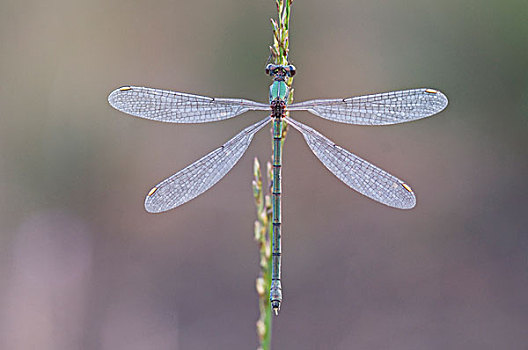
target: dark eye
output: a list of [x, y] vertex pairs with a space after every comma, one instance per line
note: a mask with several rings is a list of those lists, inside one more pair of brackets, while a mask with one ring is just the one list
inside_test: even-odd
[[288, 68], [288, 72], [290, 77], [293, 77], [296, 73], [296, 69], [293, 65], [289, 65]]
[[268, 64], [265, 69], [266, 74], [269, 75], [270, 75], [270, 71], [272, 68], [272, 64]]

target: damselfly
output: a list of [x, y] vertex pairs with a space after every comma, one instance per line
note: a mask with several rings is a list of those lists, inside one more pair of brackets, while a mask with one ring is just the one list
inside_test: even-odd
[[308, 111], [320, 117], [341, 123], [361, 125], [386, 125], [407, 122], [431, 116], [443, 110], [449, 104], [446, 96], [438, 90], [422, 88], [340, 99], [324, 99], [288, 104], [287, 99], [290, 90], [285, 81], [296, 73], [294, 66], [268, 64], [265, 71], [273, 78], [268, 104], [242, 99], [214, 98], [184, 93], [133, 86], [126, 86], [115, 90], [108, 96], [109, 103], [118, 110], [142, 118], [171, 123], [201, 123], [224, 120], [251, 110], [268, 111], [270, 115], [240, 132], [224, 144], [182, 170], [159, 183], [148, 192], [145, 201], [145, 207], [148, 212], [159, 213], [175, 208], [200, 195], [219, 181], [237, 163], [248, 147], [254, 135], [269, 123], [273, 122], [273, 151], [272, 214], [273, 235], [272, 246], [272, 279], [270, 291], [270, 299], [272, 307], [277, 315], [282, 299], [281, 274], [281, 178], [283, 129], [286, 122], [300, 132], [313, 152], [328, 169], [347, 185], [362, 194], [381, 203], [395, 208], [408, 209], [415, 207], [416, 198], [409, 185], [392, 175], [342, 148], [312, 128], [289, 117], [286, 111]]

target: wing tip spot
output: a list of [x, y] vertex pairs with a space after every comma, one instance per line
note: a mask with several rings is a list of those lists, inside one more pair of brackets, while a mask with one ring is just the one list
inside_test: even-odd
[[153, 195], [158, 189], [157, 187], [153, 187], [148, 193], [147, 197], [149, 197]]
[[409, 192], [412, 193], [412, 190], [410, 186], [405, 183], [400, 184]]
[[120, 88], [119, 87], [119, 91], [127, 91], [132, 90], [132, 87], [128, 86], [124, 86]]
[[437, 94], [438, 92], [439, 91], [432, 89], [428, 88], [424, 91], [427, 93], [433, 94]]

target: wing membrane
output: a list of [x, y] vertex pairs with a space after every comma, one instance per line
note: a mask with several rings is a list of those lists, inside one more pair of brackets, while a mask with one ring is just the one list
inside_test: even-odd
[[404, 209], [410, 209], [414, 207], [416, 203], [416, 198], [410, 187], [402, 181], [370, 163], [346, 150], [338, 146], [315, 130], [295, 120], [288, 118], [288, 122], [296, 129], [301, 132], [312, 151], [329, 170], [348, 186], [362, 194], [372, 199], [389, 206]]
[[176, 123], [202, 123], [227, 119], [238, 115], [250, 110], [270, 110], [269, 105], [242, 99], [213, 98], [209, 97], [165, 90], [160, 90], [151, 88], [130, 86], [126, 86], [115, 90], [109, 95], [108, 100], [111, 106], [122, 112], [130, 114], [134, 116], [158, 121]]
[[185, 203], [203, 193], [214, 185], [229, 172], [230, 169], [237, 163], [248, 147], [254, 135], [272, 119], [268, 117], [243, 130], [223, 145], [160, 183], [151, 189], [145, 200], [145, 208], [148, 212], [155, 213], [163, 212], [174, 208]]
[[326, 119], [338, 122], [361, 125], [384, 125], [400, 123], [411, 121], [427, 117], [435, 114], [445, 109], [448, 103], [447, 97], [441, 92], [433, 89], [423, 88], [417, 89], [389, 92], [350, 98], [339, 99], [314, 100], [297, 103], [288, 106], [288, 110], [306, 110], [316, 115]]

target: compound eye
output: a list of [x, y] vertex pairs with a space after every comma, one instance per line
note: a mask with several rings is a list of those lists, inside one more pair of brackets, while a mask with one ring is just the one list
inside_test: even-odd
[[269, 75], [270, 75], [270, 71], [271, 71], [273, 67], [272, 67], [273, 65], [272, 64], [268, 64], [265, 69], [266, 74]]
[[289, 65], [288, 68], [288, 72], [290, 77], [293, 77], [296, 73], [296, 69], [293, 65]]

